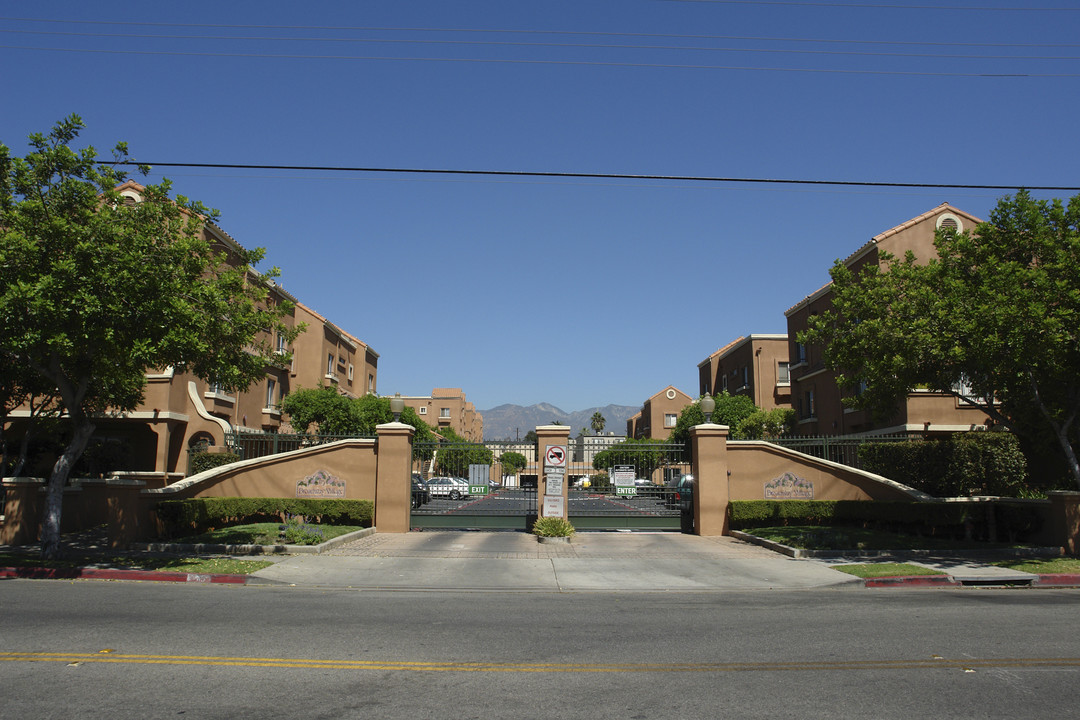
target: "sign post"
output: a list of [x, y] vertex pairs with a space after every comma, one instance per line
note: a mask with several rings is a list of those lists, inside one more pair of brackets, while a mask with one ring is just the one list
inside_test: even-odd
[[567, 490], [566, 476], [569, 459], [568, 447], [569, 433], [569, 426], [554, 425], [537, 427], [538, 450], [542, 458], [543, 490], [538, 502], [538, 514], [543, 517], [558, 517], [566, 519], [568, 515]]

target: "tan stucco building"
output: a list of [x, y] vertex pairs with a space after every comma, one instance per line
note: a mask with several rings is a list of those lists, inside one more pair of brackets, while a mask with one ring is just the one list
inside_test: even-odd
[[786, 334], [752, 334], [741, 337], [717, 350], [699, 364], [699, 395], [714, 395], [726, 391], [732, 395], [745, 395], [751, 398], [758, 408], [768, 411], [778, 407], [791, 408], [791, 389], [788, 356], [788, 338]]
[[[798, 342], [797, 335], [808, 328], [809, 317], [831, 309], [832, 287], [830, 282], [786, 311], [788, 334], [792, 406], [797, 416], [795, 433], [803, 436], [870, 433], [915, 432], [956, 432], [984, 427], [988, 419], [982, 410], [945, 393], [915, 390], [903, 399], [896, 414], [885, 421], [875, 421], [870, 412], [846, 408], [841, 399], [858, 389], [841, 389], [836, 382], [836, 374], [824, 366], [824, 348], [804, 345]], [[950, 227], [958, 231], [973, 230], [981, 220], [946, 203], [875, 236], [842, 262], [854, 271], [870, 264], [879, 264], [882, 251], [901, 259], [910, 250], [918, 260], [925, 262], [936, 255], [934, 240], [938, 228]]]
[[468, 401], [464, 392], [459, 388], [434, 388], [429, 396], [404, 396], [406, 406], [412, 408], [420, 418], [436, 431], [443, 428], [450, 428], [464, 439], [473, 442], [483, 442], [483, 417], [476, 409], [472, 402]]
[[692, 397], [670, 385], [646, 399], [639, 412], [627, 420], [627, 437], [634, 439], [667, 439], [675, 425], [682, 410], [695, 401]]

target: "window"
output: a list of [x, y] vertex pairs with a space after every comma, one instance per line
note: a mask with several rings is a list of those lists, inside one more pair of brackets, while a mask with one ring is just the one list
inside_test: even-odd
[[669, 413], [665, 415], [665, 428], [674, 428], [676, 424], [678, 415]]
[[796, 364], [804, 364], [807, 360], [807, 356], [806, 347], [804, 343], [798, 342], [796, 344]]
[[328, 358], [326, 374], [329, 375], [333, 375], [334, 371], [334, 363], [335, 357], [333, 353], [329, 353]]
[[727, 391], [728, 389], [728, 379], [726, 375], [722, 378], [722, 391]]
[[742, 369], [742, 386], [749, 386], [748, 375], [748, 367], [744, 366]]
[[287, 351], [287, 343], [284, 334], [279, 332], [277, 336], [277, 353], [281, 354], [285, 354]]
[[807, 419], [816, 417], [815, 408], [815, 403], [814, 390], [810, 389], [804, 392], [803, 396], [800, 400], [800, 418]]
[[349, 363], [348, 368], [347, 377], [350, 382], [353, 380], [354, 374], [354, 368], [353, 364]]
[[451, 417], [450, 412], [450, 408], [441, 408], [440, 411], [440, 418], [449, 418]]
[[787, 361], [779, 361], [777, 369], [777, 384], [790, 384], [789, 364]]
[[419, 407], [419, 414], [422, 415], [426, 415], [427, 413], [427, 407], [423, 405]]
[[[368, 389], [369, 394], [374, 392], [374, 382], [375, 382], [373, 374], [369, 374], [368, 379]], [[426, 413], [426, 408], [425, 411]]]
[[265, 407], [270, 408], [276, 408], [276, 381], [273, 379], [268, 379], [267, 383], [266, 402]]

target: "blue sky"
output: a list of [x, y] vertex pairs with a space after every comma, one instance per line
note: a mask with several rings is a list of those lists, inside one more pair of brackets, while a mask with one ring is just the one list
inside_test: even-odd
[[[118, 139], [141, 161], [999, 185], [1080, 187], [1076, 161], [1080, 154], [1080, 7], [1062, 0], [1040, 0], [1038, 9], [1018, 10], [1019, 0], [831, 3], [648, 0], [476, 1], [88, 3], [0, 1], [0, 68], [5, 76], [0, 140], [22, 155], [26, 136], [76, 112], [88, 126], [81, 139], [104, 155]], [[244, 246], [267, 248], [266, 266], [280, 266], [285, 289], [380, 352], [379, 392], [424, 395], [434, 387], [461, 387], [478, 408], [548, 401], [568, 411], [611, 403], [635, 405], [669, 384], [694, 394], [698, 362], [740, 334], [785, 332], [784, 310], [828, 281], [828, 267], [876, 234], [946, 201], [985, 219], [1004, 190], [883, 188], [615, 179], [554, 179], [337, 172], [168, 168], [150, 177], [171, 177], [176, 191], [221, 210], [220, 225]]]

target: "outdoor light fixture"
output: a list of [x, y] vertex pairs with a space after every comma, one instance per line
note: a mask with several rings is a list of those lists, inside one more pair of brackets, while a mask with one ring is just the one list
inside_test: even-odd
[[705, 415], [705, 423], [711, 423], [711, 417], [716, 405], [715, 399], [709, 395], [705, 395], [700, 402], [700, 406]]
[[395, 423], [400, 421], [400, 416], [404, 409], [405, 405], [405, 401], [400, 395], [400, 393], [395, 393], [394, 397], [390, 399], [390, 409], [393, 414]]

